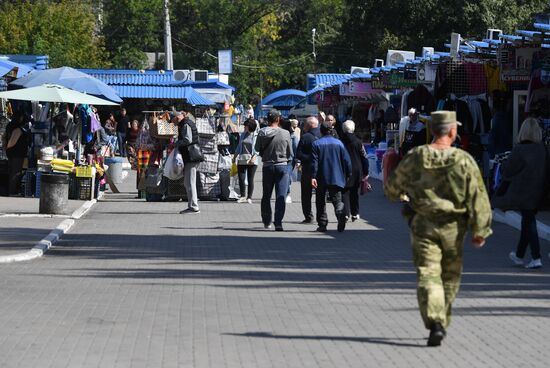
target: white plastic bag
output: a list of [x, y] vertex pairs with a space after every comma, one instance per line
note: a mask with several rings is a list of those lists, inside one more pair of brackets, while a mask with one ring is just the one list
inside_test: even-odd
[[184, 177], [184, 166], [183, 159], [181, 155], [177, 149], [174, 149], [170, 154], [167, 159], [165, 163], [163, 172], [164, 176], [171, 180], [178, 180]]

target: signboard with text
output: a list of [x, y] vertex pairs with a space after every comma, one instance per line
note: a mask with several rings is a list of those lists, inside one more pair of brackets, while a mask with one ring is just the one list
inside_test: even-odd
[[232, 50], [218, 50], [218, 73], [221, 74], [231, 74], [232, 72]]

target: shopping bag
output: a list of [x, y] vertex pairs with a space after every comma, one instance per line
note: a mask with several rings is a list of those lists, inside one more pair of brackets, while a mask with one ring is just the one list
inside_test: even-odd
[[165, 163], [163, 172], [164, 176], [171, 180], [177, 180], [181, 179], [184, 175], [184, 165], [182, 156], [178, 150], [174, 149], [170, 154], [167, 159]]
[[236, 176], [238, 172], [237, 165], [236, 163], [233, 163], [231, 167], [230, 174], [231, 178], [232, 177]]
[[219, 157], [218, 167], [218, 171], [229, 170], [231, 170], [232, 164], [232, 156], [230, 155], [226, 155], [220, 154]]

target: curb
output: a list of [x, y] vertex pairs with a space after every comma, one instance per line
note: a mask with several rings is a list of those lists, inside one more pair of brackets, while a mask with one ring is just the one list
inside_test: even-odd
[[79, 208], [72, 213], [69, 218], [63, 221], [44, 238], [37, 243], [35, 245], [32, 249], [26, 252], [10, 255], [0, 256], [0, 264], [5, 263], [9, 263], [27, 261], [42, 257], [61, 237], [71, 229], [75, 222], [87, 213], [98, 200], [94, 199], [93, 200], [87, 201]]
[[[76, 210], [69, 216], [44, 215], [32, 216], [33, 217], [53, 217], [68, 218], [63, 221], [44, 238], [40, 241], [29, 251], [12, 255], [0, 256], [0, 264], [34, 260], [34, 259], [42, 257], [62, 236], [70, 230], [77, 220], [84, 216], [93, 206], [96, 203], [103, 197], [104, 193], [100, 191], [97, 199], [86, 201], [81, 207]], [[127, 171], [123, 171], [123, 181], [129, 174]], [[30, 216], [20, 216], [23, 217], [32, 217]]]
[[[518, 230], [521, 230], [521, 215], [514, 211], [509, 211], [505, 212], [501, 210], [495, 209], [493, 212], [493, 219], [494, 221], [508, 225]], [[539, 238], [544, 239], [550, 241], [550, 226], [547, 225], [537, 220], [537, 227]]]
[[29, 251], [17, 254], [12, 255], [8, 255], [0, 257], [0, 263], [8, 263], [32, 260], [43, 256], [43, 255], [51, 246], [57, 242], [62, 235], [69, 231], [76, 221], [72, 219], [67, 219], [62, 222], [43, 239], [39, 242]]

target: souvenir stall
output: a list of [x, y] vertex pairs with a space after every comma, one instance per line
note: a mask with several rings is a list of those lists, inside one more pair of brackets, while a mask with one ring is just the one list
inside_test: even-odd
[[[99, 126], [97, 118], [91, 108], [91, 104], [98, 105], [118, 105], [115, 103], [85, 94], [57, 85], [46, 84], [35, 87], [3, 92], [0, 93], [0, 98], [10, 99], [12, 106], [12, 119], [23, 119], [25, 135], [30, 141], [22, 183], [21, 193], [28, 197], [40, 197], [40, 186], [42, 174], [47, 173], [67, 175], [69, 180], [69, 199], [91, 199], [98, 195], [99, 181], [104, 172], [101, 162], [91, 158], [87, 160], [80, 155], [79, 142], [87, 143], [92, 141], [94, 128]], [[72, 105], [82, 103], [76, 106], [73, 111]], [[42, 104], [34, 102], [29, 101], [42, 101]]]
[[[179, 128], [170, 121], [170, 114], [165, 111], [143, 111], [146, 117], [148, 130], [144, 127], [138, 139], [139, 143], [137, 164], [138, 178], [137, 186], [141, 197], [145, 197], [147, 201], [171, 201], [186, 200], [186, 195], [183, 178], [172, 180], [165, 176], [165, 166], [167, 158], [176, 145]], [[197, 166], [197, 186], [199, 200], [229, 200], [229, 170], [231, 166], [231, 157], [228, 149], [230, 144], [228, 135], [225, 129], [224, 118], [203, 109], [203, 113], [200, 118], [190, 117], [195, 120], [199, 137], [199, 144], [205, 160]]]

